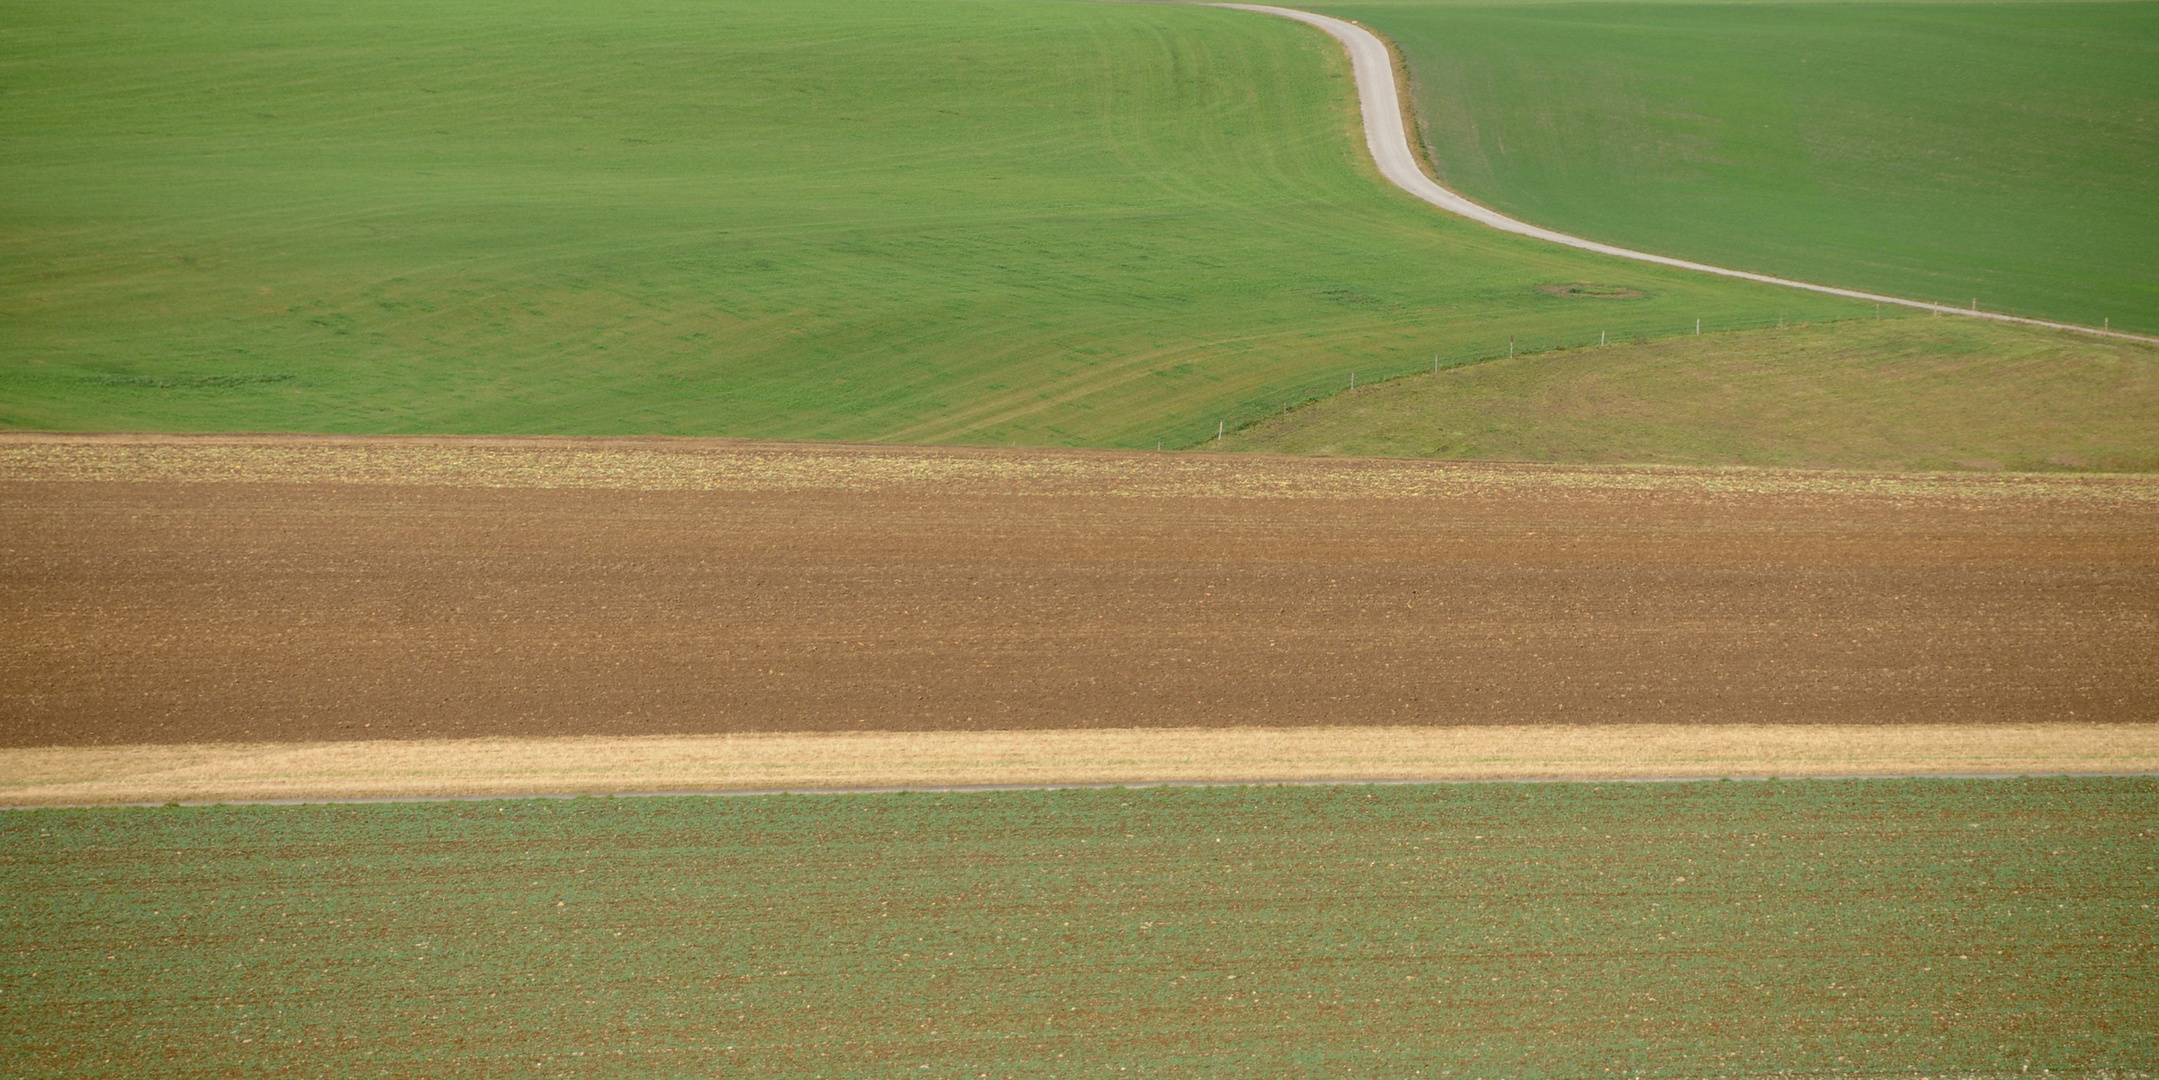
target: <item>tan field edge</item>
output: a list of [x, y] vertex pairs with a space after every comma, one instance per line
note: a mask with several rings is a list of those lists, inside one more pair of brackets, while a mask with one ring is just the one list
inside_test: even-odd
[[2127, 725], [1950, 726], [1636, 725], [1313, 729], [1131, 729], [1006, 732], [907, 732], [175, 745], [0, 749], [0, 805], [16, 807], [132, 803], [397, 798], [1104, 783], [1461, 780], [1576, 780], [1698, 777], [2128, 773], [2159, 772], [2159, 726]]

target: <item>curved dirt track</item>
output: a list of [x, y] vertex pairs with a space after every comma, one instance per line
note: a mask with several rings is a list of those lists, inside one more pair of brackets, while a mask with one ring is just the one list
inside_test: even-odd
[[1876, 303], [2126, 340], [2159, 343], [2156, 337], [1931, 303], [1725, 268], [1614, 246], [1535, 226], [1485, 208], [1442, 186], [1425, 173], [1412, 149], [1398, 92], [1392, 54], [1385, 42], [1372, 32], [1349, 21], [1295, 9], [1260, 4], [1222, 3], [1209, 5], [1280, 16], [1314, 26], [1340, 41], [1350, 54], [1368, 147], [1381, 174], [1389, 181], [1425, 202], [1495, 229], [1610, 256]]
[[2159, 480], [2137, 477], [1924, 476], [725, 443], [696, 441], [0, 437], [0, 746], [248, 743], [493, 737], [719, 735], [766, 732], [1553, 724], [2150, 724], [2159, 709]]

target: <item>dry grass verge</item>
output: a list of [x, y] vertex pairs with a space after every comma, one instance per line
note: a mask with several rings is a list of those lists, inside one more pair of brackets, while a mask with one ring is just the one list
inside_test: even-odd
[[[1983, 324], [1979, 320], [1917, 318], [1715, 333], [1637, 343], [1614, 334], [1611, 344], [1549, 351], [1365, 386], [1255, 425], [1224, 440], [1225, 449], [1399, 457], [1919, 470], [2152, 472], [2159, 461], [2159, 346]], [[1574, 303], [1592, 303], [1624, 286], [1546, 286]]]
[[2159, 772], [2159, 727], [2118, 725], [1949, 726], [1631, 725], [1489, 727], [1205, 729], [767, 734], [679, 737], [498, 739], [268, 744], [214, 744], [0, 750], [0, 805], [22, 806], [140, 802], [368, 798], [1109, 782], [1469, 779], [1613, 779], [1662, 777]]
[[[1080, 450], [794, 443], [675, 438], [81, 434], [0, 432], [0, 483], [375, 486], [414, 488], [762, 493], [824, 492], [1174, 499], [1447, 499], [1526, 492], [1543, 498], [1603, 500], [1625, 492], [1724, 500], [1763, 497], [1952, 501], [1960, 505], [2028, 499], [2141, 506], [2159, 505], [2159, 484], [2146, 475], [1867, 472], [1755, 467], [1404, 460]], [[1385, 385], [1391, 394], [1421, 385], [1405, 380]], [[1232, 435], [1226, 446], [1241, 449], [1254, 435]], [[1317, 407], [1293, 414], [1299, 418], [1321, 415]]]

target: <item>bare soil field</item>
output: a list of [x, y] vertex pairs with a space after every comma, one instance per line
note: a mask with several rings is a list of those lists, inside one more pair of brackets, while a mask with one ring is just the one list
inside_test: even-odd
[[2159, 717], [2159, 480], [2128, 477], [1950, 476], [635, 441], [10, 436], [0, 440], [0, 737], [6, 747], [812, 732], [1535, 724], [2139, 724]]

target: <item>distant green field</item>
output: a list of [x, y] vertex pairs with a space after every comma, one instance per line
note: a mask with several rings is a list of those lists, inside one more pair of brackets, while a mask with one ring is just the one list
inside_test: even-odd
[[1769, 329], [1584, 347], [1504, 359], [1362, 387], [1255, 423], [1217, 444], [1229, 450], [1468, 459], [1952, 470], [2159, 471], [2159, 347], [1951, 318], [1922, 318]]
[[[1247, 13], [1175, 6], [1020, 0], [663, 0], [626, 6], [594, 0], [137, 3], [25, 0], [0, 25], [0, 426], [69, 429], [641, 434], [1174, 447], [1354, 370], [1370, 375], [1526, 341], [1683, 332], [1699, 317], [1719, 326], [1860, 313], [1857, 305], [1600, 260], [1494, 234], [1438, 214], [1381, 183], [1364, 161], [1340, 50], [1309, 28]], [[1621, 312], [1552, 299], [1536, 284], [1617, 280], [1649, 295]]]
[[0, 815], [0, 1057], [10, 1077], [577, 1075], [928, 1077], [1139, 1075], [1470, 1077], [1941, 1076], [2141, 1076], [2158, 1060], [2159, 782], [2098, 780], [1849, 781], [1185, 790], [21, 812]]
[[1320, 6], [1386, 34], [1408, 58], [1420, 124], [1445, 181], [1470, 197], [1533, 222], [1644, 250], [1888, 294], [2081, 323], [2159, 333], [2159, 25], [2159, 3], [1455, 3], [1448, 0], [1367, 0]]

